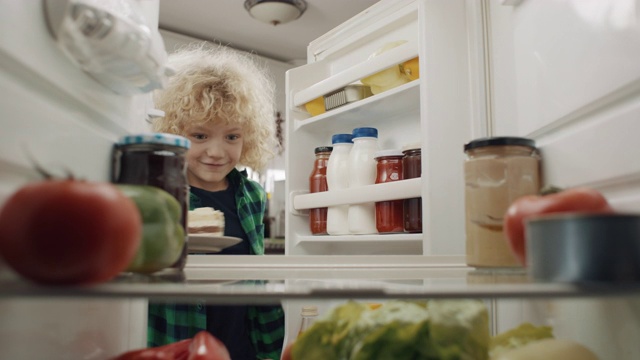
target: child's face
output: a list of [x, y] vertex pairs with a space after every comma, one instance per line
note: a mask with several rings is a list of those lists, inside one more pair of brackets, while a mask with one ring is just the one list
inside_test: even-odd
[[236, 166], [241, 156], [243, 145], [243, 131], [238, 125], [224, 125], [219, 122], [209, 122], [205, 124], [191, 126], [185, 129], [186, 136], [191, 142], [191, 147], [187, 153], [187, 177], [190, 185], [210, 191], [217, 191], [226, 189], [228, 185], [226, 177]]

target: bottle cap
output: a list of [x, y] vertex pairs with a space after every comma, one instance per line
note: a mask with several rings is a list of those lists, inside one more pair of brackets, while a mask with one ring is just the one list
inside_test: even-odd
[[304, 316], [316, 316], [318, 315], [318, 311], [317, 306], [303, 306], [302, 308], [301, 315]]
[[377, 138], [378, 136], [378, 132], [376, 128], [368, 127], [362, 127], [358, 128], [355, 128], [352, 133], [353, 137], [353, 138], [364, 137], [370, 137]]
[[320, 146], [315, 148], [314, 153], [316, 154], [324, 152], [332, 152], [333, 148], [332, 146]]
[[403, 152], [410, 150], [419, 149], [423, 148], [421, 142], [411, 142], [413, 143], [408, 143], [403, 146], [401, 150]]
[[353, 138], [352, 134], [336, 134], [332, 136], [332, 144], [343, 143], [353, 143], [352, 138]]
[[405, 155], [398, 149], [388, 149], [384, 150], [381, 150], [374, 153], [374, 159], [377, 159], [383, 157], [389, 157], [393, 156], [398, 157], [402, 157]]
[[535, 141], [531, 139], [519, 137], [487, 137], [473, 140], [468, 143], [464, 145], [464, 151], [467, 151], [476, 148], [488, 146], [500, 146], [509, 145], [524, 146], [528, 147], [532, 149], [536, 149]]
[[188, 149], [190, 148], [190, 141], [186, 138], [178, 135], [165, 133], [141, 133], [139, 134], [135, 134], [123, 136], [118, 142], [118, 145], [145, 144], [161, 144], [174, 146], [181, 147]]

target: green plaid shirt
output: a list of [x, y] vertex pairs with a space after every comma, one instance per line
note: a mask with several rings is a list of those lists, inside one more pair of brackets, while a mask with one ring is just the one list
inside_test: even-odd
[[[207, 329], [207, 319], [204, 302], [198, 302], [193, 304], [149, 303], [148, 316], [148, 347], [159, 346], [192, 337], [199, 331]], [[266, 204], [266, 193], [260, 185], [248, 179], [237, 170], [233, 170], [228, 176], [229, 181], [236, 185], [237, 191], [235, 196], [240, 222], [250, 241], [252, 254], [259, 255], [264, 255], [264, 229], [263, 220]], [[247, 312], [250, 328], [250, 339], [254, 345], [258, 359], [280, 359], [284, 335], [284, 313], [281, 306], [249, 306]], [[191, 193], [190, 200], [190, 209], [199, 207], [200, 199]]]

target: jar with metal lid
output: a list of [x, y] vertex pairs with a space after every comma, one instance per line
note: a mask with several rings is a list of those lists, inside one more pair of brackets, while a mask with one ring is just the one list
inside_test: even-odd
[[[331, 146], [321, 146], [314, 149], [315, 156], [314, 165], [309, 178], [309, 189], [310, 193], [323, 192], [328, 191], [326, 172], [329, 158], [333, 149]], [[309, 210], [309, 222], [311, 234], [316, 235], [322, 235], [327, 234], [327, 207], [322, 208], [314, 208]]]
[[478, 267], [509, 268], [517, 268], [521, 266], [511, 251], [503, 231], [503, 223], [504, 215], [511, 203], [521, 196], [535, 194], [540, 191], [540, 156], [533, 140], [519, 137], [492, 137], [476, 139], [464, 145], [466, 159], [464, 165], [465, 187], [465, 201], [466, 261], [468, 265]]
[[[389, 201], [375, 202], [376, 212], [376, 227], [379, 233], [401, 233], [404, 231], [403, 222], [403, 200], [393, 200]], [[377, 162], [377, 177], [375, 183], [377, 184], [402, 180], [403, 178], [402, 161], [404, 154], [399, 150], [392, 149], [388, 150], [380, 150], [373, 155]]]
[[[422, 197], [417, 198], [404, 199], [404, 210], [403, 208], [404, 226], [404, 232], [417, 233], [422, 232]], [[419, 178], [422, 176], [421, 163], [421, 147], [418, 145], [408, 145], [403, 151], [403, 178], [406, 179]]]
[[[113, 159], [112, 182], [121, 184], [148, 185], [163, 189], [177, 199], [181, 206], [181, 224], [187, 230], [187, 215], [189, 207], [189, 189], [186, 171], [187, 167], [186, 154], [190, 146], [190, 141], [182, 136], [163, 133], [145, 133], [123, 136], [113, 148]], [[186, 264], [187, 254], [187, 235], [185, 234], [184, 246], [181, 255], [174, 265], [169, 268], [173, 269], [182, 270]]]

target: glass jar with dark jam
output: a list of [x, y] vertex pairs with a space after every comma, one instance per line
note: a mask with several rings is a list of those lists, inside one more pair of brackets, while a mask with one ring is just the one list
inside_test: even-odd
[[[186, 172], [186, 154], [190, 146], [190, 141], [182, 136], [162, 133], [146, 133], [123, 136], [114, 147], [112, 181], [121, 184], [146, 185], [158, 187], [166, 191], [177, 199], [181, 206], [182, 213], [181, 220], [183, 227], [187, 230], [187, 216], [189, 205], [189, 189]], [[187, 236], [185, 231], [185, 238], [184, 247], [181, 255], [171, 269], [183, 270], [187, 259]]]
[[[404, 199], [404, 228], [405, 232], [415, 233], [422, 232], [422, 197]], [[403, 150], [403, 171], [404, 179], [420, 178], [422, 174], [421, 163], [421, 147], [408, 147]]]
[[[375, 202], [376, 212], [376, 227], [379, 233], [401, 233], [404, 231], [403, 222], [403, 200], [393, 200], [389, 201]], [[376, 152], [374, 156], [377, 162], [377, 173], [376, 184], [403, 180], [403, 172], [402, 165], [403, 153], [399, 150], [391, 149]]]
[[[331, 146], [321, 146], [314, 149], [315, 157], [314, 166], [309, 178], [309, 187], [310, 193], [323, 192], [328, 190], [326, 174], [327, 166], [329, 157], [333, 149]], [[314, 208], [309, 210], [309, 218], [310, 230], [313, 235], [323, 235], [327, 234], [327, 207], [322, 208]]]

